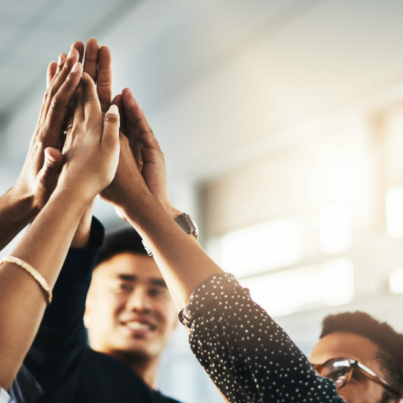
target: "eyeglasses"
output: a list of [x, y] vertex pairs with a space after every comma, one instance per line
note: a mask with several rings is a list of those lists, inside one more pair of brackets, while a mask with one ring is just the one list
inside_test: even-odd
[[394, 387], [389, 383], [374, 373], [373, 371], [356, 360], [343, 358], [335, 358], [327, 361], [323, 364], [312, 365], [315, 371], [321, 376], [332, 380], [335, 384], [337, 388], [341, 388], [349, 382], [355, 369], [362, 371], [367, 376], [387, 389], [394, 394], [400, 397], [400, 391]]

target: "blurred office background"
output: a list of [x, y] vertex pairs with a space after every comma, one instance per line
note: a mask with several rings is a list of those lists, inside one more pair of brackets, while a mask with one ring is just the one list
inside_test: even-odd
[[[143, 107], [166, 155], [172, 201], [175, 206], [196, 218], [202, 230], [202, 243], [212, 257], [227, 270], [236, 274], [251, 291], [253, 297], [282, 325], [307, 355], [318, 338], [322, 318], [329, 313], [359, 309], [370, 313], [403, 331], [403, 34], [403, 2], [399, 0], [195, 0], [191, 1], [143, 0], [22, 0], [10, 1], [0, 0], [0, 189], [2, 193], [12, 186], [19, 174], [36, 121], [44, 90], [47, 65], [76, 40], [86, 41], [91, 35], [111, 48], [114, 60], [115, 94], [129, 86]], [[159, 385], [162, 391], [189, 403], [212, 403], [222, 400], [190, 352], [183, 329], [179, 328], [163, 360]], [[98, 200], [95, 213], [109, 229], [122, 225], [111, 207]]]

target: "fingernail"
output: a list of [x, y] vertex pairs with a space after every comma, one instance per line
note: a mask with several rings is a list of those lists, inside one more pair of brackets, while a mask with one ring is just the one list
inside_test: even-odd
[[109, 109], [108, 114], [117, 115], [118, 115], [119, 111], [117, 106], [115, 105], [111, 105], [111, 107]]
[[79, 64], [81, 63], [77, 62], [76, 62], [73, 67], [71, 71], [71, 72], [75, 72], [78, 71], [79, 67]]
[[58, 60], [58, 65], [61, 65], [64, 61], [64, 56], [61, 54], [60, 53]]
[[71, 58], [73, 54], [73, 49], [70, 49], [69, 54], [68, 52], [68, 57], [66, 58]]

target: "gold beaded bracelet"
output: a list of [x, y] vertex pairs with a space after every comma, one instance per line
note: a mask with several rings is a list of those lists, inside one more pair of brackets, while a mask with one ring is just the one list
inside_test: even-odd
[[52, 301], [52, 292], [47, 282], [41, 274], [28, 263], [17, 258], [12, 256], [7, 256], [0, 259], [0, 265], [5, 262], [13, 263], [20, 267], [33, 277], [36, 282], [37, 282], [44, 293], [46, 297], [48, 306]]

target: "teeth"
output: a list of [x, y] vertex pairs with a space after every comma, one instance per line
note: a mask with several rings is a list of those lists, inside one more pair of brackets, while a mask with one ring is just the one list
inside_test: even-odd
[[132, 330], [149, 330], [150, 328], [151, 327], [147, 324], [142, 323], [135, 321], [131, 322], [127, 322], [127, 327]]

